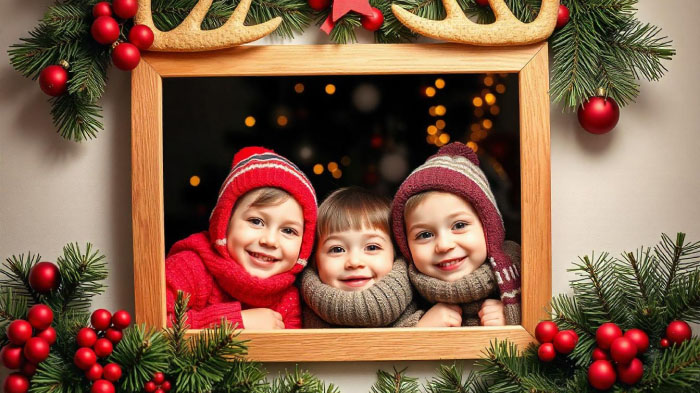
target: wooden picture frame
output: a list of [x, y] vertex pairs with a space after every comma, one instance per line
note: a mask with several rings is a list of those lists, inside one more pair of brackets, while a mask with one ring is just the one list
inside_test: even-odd
[[494, 72], [517, 73], [519, 77], [522, 243], [522, 325], [498, 327], [428, 328], [313, 329], [241, 332], [240, 339], [248, 339], [249, 358], [259, 361], [303, 362], [312, 361], [346, 361], [472, 359], [480, 357], [491, 339], [507, 339], [521, 346], [533, 341], [535, 325], [546, 316], [545, 308], [551, 297], [551, 257], [549, 79], [547, 42], [521, 47], [487, 48], [448, 44], [293, 45], [261, 46], [244, 46], [212, 52], [194, 53], [146, 53], [132, 75], [132, 209], [136, 322], [160, 329], [166, 326], [165, 304], [163, 158], [162, 79], [177, 77], [386, 74], [456, 74]]

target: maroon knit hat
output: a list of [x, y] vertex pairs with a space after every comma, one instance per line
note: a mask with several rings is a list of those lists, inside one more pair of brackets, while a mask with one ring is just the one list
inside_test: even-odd
[[220, 255], [226, 258], [231, 258], [227, 248], [227, 236], [228, 226], [234, 205], [239, 198], [248, 192], [258, 188], [267, 187], [273, 187], [281, 189], [287, 192], [301, 205], [304, 219], [304, 227], [299, 257], [291, 272], [295, 274], [302, 270], [306, 264], [313, 247], [317, 214], [317, 204], [315, 191], [310, 181], [300, 169], [290, 161], [271, 150], [261, 147], [245, 147], [235, 154], [231, 170], [220, 190], [217, 203], [210, 217], [209, 233], [213, 246]]
[[503, 221], [486, 177], [479, 167], [479, 161], [473, 150], [461, 143], [451, 143], [441, 148], [422, 165], [415, 169], [402, 183], [393, 200], [392, 207], [392, 227], [395, 238], [401, 251], [408, 261], [412, 261], [406, 235], [404, 214], [406, 201], [414, 195], [427, 191], [441, 191], [458, 195], [471, 204], [478, 214], [483, 226], [489, 262], [497, 280], [503, 305], [517, 305], [519, 310], [521, 285], [519, 273], [508, 256], [501, 250], [505, 237]]

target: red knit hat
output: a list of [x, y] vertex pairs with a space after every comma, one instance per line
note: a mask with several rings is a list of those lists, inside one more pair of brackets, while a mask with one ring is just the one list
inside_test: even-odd
[[236, 153], [233, 160], [232, 169], [221, 187], [216, 205], [210, 217], [209, 236], [216, 251], [223, 257], [231, 259], [227, 247], [227, 238], [228, 226], [234, 205], [239, 198], [248, 192], [258, 188], [267, 187], [273, 187], [281, 189], [288, 193], [301, 205], [304, 219], [304, 227], [299, 257], [291, 272], [295, 274], [303, 269], [307, 262], [313, 246], [317, 214], [317, 203], [314, 189], [310, 181], [300, 169], [290, 161], [271, 150], [261, 147], [245, 147]]
[[461, 143], [451, 143], [439, 149], [438, 153], [428, 158], [426, 162], [414, 170], [402, 183], [394, 198], [392, 205], [392, 227], [395, 238], [401, 251], [408, 261], [412, 261], [405, 230], [404, 214], [406, 201], [412, 196], [425, 191], [441, 191], [458, 195], [471, 204], [478, 214], [483, 226], [489, 261], [496, 277], [502, 301], [506, 307], [513, 305], [519, 311], [521, 282], [519, 273], [502, 249], [505, 236], [503, 221], [487, 179], [483, 172], [479, 167], [479, 161], [473, 150]]

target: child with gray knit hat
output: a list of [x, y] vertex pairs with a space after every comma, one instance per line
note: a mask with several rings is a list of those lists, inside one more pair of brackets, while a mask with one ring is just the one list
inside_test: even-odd
[[394, 198], [392, 208], [392, 225], [395, 238], [402, 253], [410, 263], [409, 279], [419, 294], [432, 305], [415, 326], [424, 327], [517, 325], [521, 322], [520, 301], [520, 246], [513, 242], [504, 241], [505, 233], [502, 219], [486, 177], [480, 168], [476, 154], [464, 144], [452, 143], [443, 147], [409, 175], [401, 185]]
[[317, 225], [317, 243], [314, 266], [302, 273], [301, 292], [306, 305], [302, 313], [303, 328], [352, 327], [404, 327], [415, 326], [423, 314], [413, 300], [413, 291], [408, 278], [406, 261], [395, 256], [390, 227], [390, 200], [357, 187], [336, 190], [320, 204]]

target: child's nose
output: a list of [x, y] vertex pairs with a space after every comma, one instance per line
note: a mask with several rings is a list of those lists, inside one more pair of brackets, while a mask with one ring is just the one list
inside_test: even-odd
[[450, 235], [438, 235], [436, 239], [436, 244], [435, 248], [436, 252], [441, 253], [443, 253], [450, 250], [455, 247], [454, 246], [454, 241]]
[[346, 268], [354, 268], [363, 267], [364, 263], [362, 259], [358, 253], [354, 252], [350, 252], [347, 259], [346, 264]]
[[263, 233], [260, 238], [260, 244], [264, 246], [273, 247], [277, 247], [277, 236], [276, 231], [270, 230], [268, 230]]

